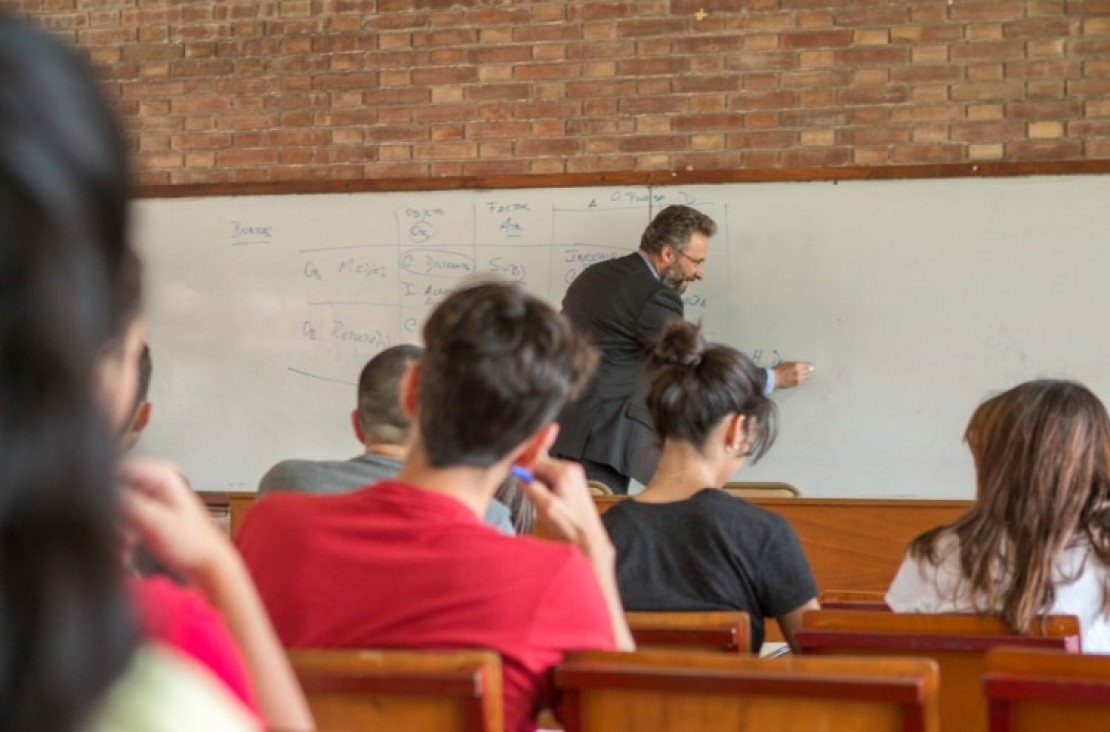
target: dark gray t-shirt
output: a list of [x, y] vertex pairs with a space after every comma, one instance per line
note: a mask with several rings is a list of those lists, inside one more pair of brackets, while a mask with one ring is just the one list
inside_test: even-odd
[[[279, 490], [319, 494], [346, 493], [397, 476], [402, 464], [400, 459], [372, 453], [366, 453], [345, 461], [285, 460], [275, 465], [263, 476], [258, 489], [259, 496]], [[514, 534], [510, 509], [502, 503], [493, 498], [482, 520], [505, 534]]]
[[816, 597], [817, 591], [805, 554], [791, 526], [784, 518], [716, 489], [706, 488], [687, 500], [667, 503], [646, 503], [626, 499], [607, 511], [602, 518], [617, 552], [617, 578], [624, 609], [631, 611], [674, 611], [741, 610], [750, 614], [753, 649], [758, 652], [764, 638], [764, 618], [782, 616]]

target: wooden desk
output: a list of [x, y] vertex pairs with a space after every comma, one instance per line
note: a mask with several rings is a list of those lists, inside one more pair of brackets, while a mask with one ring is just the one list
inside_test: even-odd
[[257, 493], [252, 492], [198, 492], [199, 495], [214, 518], [228, 533], [229, 537], [235, 536], [247, 511], [256, 499]]
[[[886, 591], [903, 558], [909, 541], [927, 529], [953, 521], [971, 507], [972, 501], [897, 499], [818, 499], [797, 497], [781, 498], [746, 498], [745, 500], [787, 518], [795, 530], [805, 550], [819, 590]], [[598, 510], [603, 513], [625, 497], [594, 497]], [[546, 536], [546, 528], [537, 520], [537, 535]]]
[[[819, 589], [885, 592], [903, 558], [907, 544], [914, 537], [929, 528], [952, 521], [971, 507], [972, 501], [891, 499], [821, 499], [792, 497], [788, 498], [754, 498], [746, 500], [783, 516], [792, 524], [802, 543]], [[227, 511], [230, 536], [235, 535], [247, 510], [257, 496], [254, 492], [201, 493], [211, 510]], [[623, 498], [617, 497], [596, 497], [598, 510], [603, 512]], [[537, 523], [536, 535], [545, 536], [544, 528]]]

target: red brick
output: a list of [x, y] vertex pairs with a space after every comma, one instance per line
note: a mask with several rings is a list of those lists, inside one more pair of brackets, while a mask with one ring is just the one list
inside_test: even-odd
[[729, 108], [735, 110], [770, 109], [789, 109], [797, 106], [797, 96], [794, 92], [783, 91], [760, 94], [747, 94], [729, 95]]
[[1081, 158], [1083, 153], [1083, 144], [1082, 140], [1058, 139], [1052, 140], [1030, 140], [1011, 142], [1006, 143], [1007, 158], [1026, 160], [1060, 160]]
[[618, 63], [618, 72], [623, 75], [637, 76], [642, 75], [670, 75], [682, 73], [685, 69], [685, 59], [678, 57], [667, 57], [665, 58], [653, 58], [621, 59]]
[[829, 30], [827, 31], [814, 31], [786, 32], [780, 35], [781, 47], [788, 49], [801, 49], [839, 47], [846, 47], [851, 45], [853, 40], [853, 33], [849, 30]]
[[741, 88], [741, 79], [739, 75], [732, 74], [723, 76], [679, 76], [672, 80], [673, 90], [678, 93], [730, 92], [739, 92]]
[[733, 129], [741, 127], [743, 122], [743, 115], [739, 113], [703, 115], [676, 116], [673, 120], [674, 130], [678, 132], [696, 132], [708, 130]]
[[1005, 108], [1005, 113], [1007, 118], [1016, 120], [1075, 119], [1082, 116], [1082, 104], [1079, 99], [1071, 100], [1023, 102], [1007, 104]]
[[672, 156], [672, 169], [680, 171], [718, 170], [737, 169], [745, 168], [745, 152], [734, 150], [728, 151], [697, 153], [677, 153]]
[[577, 156], [570, 158], [566, 161], [566, 168], [568, 173], [624, 171], [632, 169], [635, 163], [635, 157], [630, 155], [608, 155], [606, 156]]
[[898, 104], [907, 102], [910, 97], [909, 87], [904, 86], [889, 86], [885, 87], [850, 88], [840, 89], [837, 93], [837, 101], [850, 106], [861, 105], [888, 104]]
[[569, 136], [598, 135], [622, 135], [632, 133], [634, 129], [634, 120], [626, 117], [622, 118], [610, 118], [580, 118], [567, 120], [566, 131]]
[[512, 39], [516, 42], [526, 43], [560, 41], [569, 41], [580, 40], [582, 35], [578, 26], [567, 24], [558, 25], [527, 25], [514, 28], [512, 32]]
[[478, 122], [467, 124], [465, 128], [465, 135], [468, 140], [516, 138], [527, 136], [531, 130], [531, 125], [525, 121], [499, 121], [495, 122]]
[[464, 97], [471, 100], [520, 99], [528, 99], [530, 95], [530, 85], [522, 83], [513, 84], [489, 84], [478, 86], [469, 86], [465, 88]]
[[848, 165], [852, 163], [853, 153], [852, 148], [842, 147], [826, 148], [789, 149], [782, 152], [780, 158], [782, 165], [786, 167], [797, 167], [802, 168], [838, 166]]
[[222, 167], [257, 167], [273, 165], [276, 161], [276, 151], [271, 149], [259, 149], [255, 150], [228, 150], [217, 153], [217, 164]]
[[924, 164], [960, 162], [966, 159], [966, 150], [963, 144], [924, 144], [918, 145], [897, 146], [892, 149], [891, 159], [894, 164]]
[[681, 113], [687, 111], [689, 103], [688, 97], [682, 96], [656, 96], [652, 97], [633, 97], [625, 98], [620, 101], [621, 112], [625, 114], [654, 114]]
[[896, 82], [916, 83], [925, 82], [959, 81], [963, 73], [959, 66], [937, 65], [911, 65], [909, 66], [898, 66], [891, 69], [891, 81]]
[[788, 147], [796, 143], [797, 136], [794, 132], [786, 130], [769, 130], [765, 131], [748, 131], [729, 133], [727, 137], [727, 146], [732, 149], [757, 149], [761, 148], [778, 149]]
[[954, 45], [949, 50], [951, 61], [1003, 61], [1023, 58], [1025, 46], [1023, 41], [1016, 40], [1001, 42]]
[[889, 126], [846, 128], [837, 131], [837, 143], [841, 145], [854, 146], [853, 147], [902, 144], [910, 142], [911, 127], [893, 125]]
[[805, 109], [784, 111], [775, 117], [776, 126], [779, 120], [784, 127], [835, 127], [848, 124], [850, 115], [846, 110], [838, 109]]
[[490, 160], [466, 161], [462, 163], [461, 174], [465, 176], [485, 177], [519, 175], [530, 173], [529, 160], [522, 159], [520, 160], [504, 160], [494, 161]]
[[575, 139], [523, 139], [516, 141], [515, 150], [516, 154], [523, 157], [558, 156], [565, 156], [574, 155], [579, 152], [579, 141]]
[[972, 142], [976, 143], [989, 142], [1003, 142], [1024, 137], [1025, 133], [1025, 125], [1019, 121], [986, 121], [984, 122], [967, 122], [953, 123], [950, 127], [950, 139], [956, 142]]
[[838, 64], [851, 67], [878, 65], [893, 65], [906, 63], [909, 59], [909, 49], [903, 46], [891, 45], [893, 46], [876, 46], [858, 47], [841, 50], [836, 53], [836, 60]]

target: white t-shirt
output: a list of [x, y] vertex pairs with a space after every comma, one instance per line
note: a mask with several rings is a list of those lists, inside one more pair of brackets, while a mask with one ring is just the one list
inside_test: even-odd
[[[924, 564], [907, 554], [886, 595], [887, 604], [896, 612], [938, 613], [982, 611], [986, 602], [980, 595], [977, 609], [960, 572], [957, 537], [950, 533], [939, 537], [937, 546], [938, 565]], [[1066, 550], [1054, 570], [1055, 600], [1047, 614], [1065, 614], [1078, 616], [1080, 624], [1082, 649], [1086, 653], [1110, 653], [1110, 619], [1102, 610], [1104, 584], [1107, 580], [1108, 568], [1101, 565], [1091, 553], [1088, 545], [1084, 543]]]

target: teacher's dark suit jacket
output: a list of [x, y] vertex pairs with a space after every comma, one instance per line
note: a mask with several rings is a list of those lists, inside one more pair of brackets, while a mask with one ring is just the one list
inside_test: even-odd
[[650, 380], [646, 359], [648, 347], [668, 321], [683, 317], [683, 304], [679, 293], [661, 283], [642, 256], [635, 252], [626, 256], [594, 264], [583, 271], [570, 286], [563, 301], [563, 313], [598, 347], [601, 357], [598, 370], [583, 396], [566, 408], [559, 418], [561, 430], [551, 452], [577, 460], [585, 459], [607, 465], [645, 484], [654, 472], [658, 459], [658, 441], [645, 402]]

